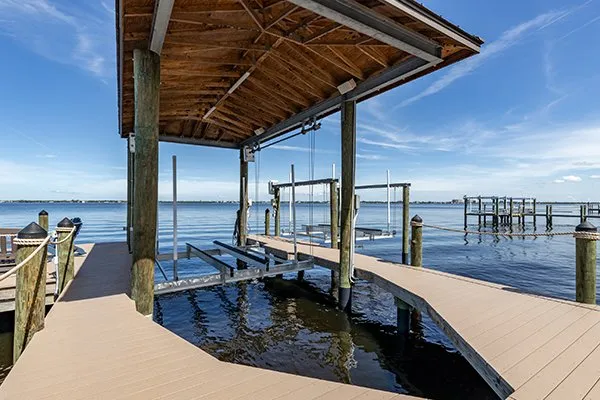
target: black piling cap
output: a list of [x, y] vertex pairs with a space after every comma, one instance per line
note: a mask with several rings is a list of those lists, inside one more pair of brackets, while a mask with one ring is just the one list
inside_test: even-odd
[[57, 224], [57, 227], [64, 228], [71, 228], [75, 226], [74, 224], [69, 218], [65, 217]]
[[35, 222], [32, 222], [20, 231], [19, 231], [16, 238], [23, 239], [43, 239], [47, 237], [47, 231]]
[[597, 232], [597, 228], [592, 224], [588, 221], [586, 220], [578, 225], [575, 229], [576, 232]]
[[271, 211], [267, 208], [266, 210], [265, 208], [265, 214], [269, 214], [270, 212]]
[[49, 213], [45, 210], [41, 210], [38, 215], [41, 215], [39, 216], [43, 215], [47, 216], [48, 214]]
[[421, 223], [423, 222], [422, 218], [418, 215], [415, 215], [411, 220], [412, 222]]

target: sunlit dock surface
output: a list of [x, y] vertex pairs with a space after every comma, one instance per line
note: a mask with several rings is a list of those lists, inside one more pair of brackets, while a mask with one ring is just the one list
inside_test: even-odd
[[[371, 281], [412, 306], [428, 314], [500, 397], [516, 400], [535, 399], [596, 399], [600, 394], [600, 307], [526, 293], [510, 287], [426, 269], [396, 264], [364, 255], [355, 254], [355, 274], [359, 278]], [[339, 261], [338, 250], [300, 243], [298, 247], [299, 258], [314, 257], [315, 264], [335, 269]], [[249, 237], [250, 242], [259, 243], [268, 251], [279, 257], [287, 257], [293, 255], [293, 244], [284, 239], [254, 235]]]
[[340, 398], [357, 400], [368, 399], [409, 399], [414, 397], [228, 363], [220, 361], [138, 313], [133, 302], [129, 297], [131, 259], [125, 243], [108, 243], [83, 246], [88, 252], [88, 256], [76, 258], [81, 266], [75, 278], [47, 316], [44, 329], [37, 333], [0, 387], [0, 399], [82, 399], [99, 398], [122, 399], [313, 399]]

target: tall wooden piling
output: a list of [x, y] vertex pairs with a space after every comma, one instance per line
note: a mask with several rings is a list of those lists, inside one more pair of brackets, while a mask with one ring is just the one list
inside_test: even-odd
[[353, 226], [355, 194], [356, 139], [356, 105], [355, 101], [346, 101], [342, 104], [341, 115], [341, 137], [342, 177], [341, 200], [341, 215], [340, 222], [341, 226], [340, 245], [340, 271], [339, 306], [341, 310], [350, 311], [351, 307], [351, 281], [350, 279], [352, 255], [351, 254], [353, 233], [352, 230]]
[[513, 200], [512, 196], [509, 200], [509, 211], [508, 215], [509, 219], [508, 223], [511, 228], [513, 225], [513, 216], [514, 208]]
[[38, 225], [39, 225], [47, 232], [49, 228], [49, 216], [47, 211], [45, 210], [41, 210], [38, 215]]
[[495, 198], [494, 200], [493, 198], [494, 210], [493, 225], [494, 227], [498, 227], [500, 223], [499, 221], [500, 217], [500, 209], [499, 211], [500, 204], [500, 200], [499, 198]]
[[[339, 211], [338, 188], [337, 182], [333, 181], [330, 184], [330, 224], [331, 248], [336, 249], [338, 248], [339, 238]], [[339, 281], [340, 277], [339, 272], [333, 269], [331, 271], [331, 293], [335, 299], [339, 299]]]
[[482, 218], [482, 201], [481, 196], [478, 196], [478, 225], [481, 226]]
[[75, 237], [73, 233], [74, 224], [70, 219], [66, 217], [57, 224], [56, 231], [58, 235], [58, 240], [59, 244], [57, 245], [58, 259], [58, 274], [57, 278], [58, 294], [62, 293], [65, 287], [74, 277], [74, 241]]
[[275, 218], [274, 235], [277, 237], [279, 237], [281, 233], [281, 200], [280, 189], [276, 187], [275, 191], [274, 200], [274, 214]]
[[522, 199], [521, 214], [521, 224], [524, 226], [526, 222], [526, 199]]
[[134, 49], [133, 70], [134, 74], [135, 172], [133, 226], [133, 262], [131, 278], [131, 294], [136, 304], [136, 308], [142, 315], [149, 315], [153, 314], [154, 288], [154, 273], [156, 249], [158, 191], [158, 147], [159, 113], [160, 61], [160, 56], [148, 49]]
[[404, 184], [403, 189], [403, 213], [402, 248], [402, 263], [407, 265], [409, 258], [409, 236], [410, 214], [410, 186]]
[[536, 228], [537, 220], [537, 201], [534, 197], [532, 205], [533, 221], [533, 225], [534, 229]]
[[401, 335], [405, 335], [409, 333], [410, 329], [411, 312], [411, 308], [406, 302], [396, 297], [394, 299], [397, 312], [397, 333]]
[[421, 217], [417, 215], [412, 218], [411, 223], [411, 265], [417, 267], [422, 267], [422, 233], [423, 221]]
[[553, 207], [551, 204], [549, 207], [549, 227], [552, 228], [553, 224]]
[[467, 230], [468, 222], [468, 206], [469, 198], [466, 196], [464, 196], [464, 230]]
[[583, 222], [587, 220], [587, 212], [586, 205], [582, 204], [581, 206], [580, 204], [580, 222]]
[[246, 246], [247, 234], [248, 210], [249, 203], [248, 198], [248, 163], [245, 159], [244, 149], [240, 149], [240, 173], [239, 202], [240, 212], [238, 220], [238, 237], [237, 246]]
[[588, 304], [596, 304], [596, 256], [597, 258], [596, 243], [598, 234], [597, 228], [588, 221], [584, 221], [577, 226], [575, 230], [576, 248], [576, 301]]
[[[15, 316], [13, 350], [13, 361], [16, 362], [36, 332], [44, 328], [46, 284], [47, 245], [39, 249], [31, 259], [21, 268], [16, 272], [15, 307]], [[18, 246], [16, 254], [16, 263], [19, 264], [32, 255], [47, 237], [47, 231], [37, 224], [33, 222], [18, 233], [14, 243]]]
[[265, 220], [264, 233], [266, 236], [270, 236], [270, 210], [267, 208], [265, 211]]

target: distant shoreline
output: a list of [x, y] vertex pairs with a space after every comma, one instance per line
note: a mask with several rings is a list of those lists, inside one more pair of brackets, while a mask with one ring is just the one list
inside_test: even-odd
[[[0, 200], [0, 204], [50, 204], [54, 203], [59, 204], [126, 204], [126, 200]], [[192, 201], [178, 201], [178, 204], [238, 204], [238, 201], [228, 200], [196, 200]], [[410, 204], [453, 205], [465, 205], [462, 201], [453, 200], [449, 201], [411, 201]], [[591, 203], [595, 204], [599, 202], [571, 201], [538, 201], [537, 204], [562, 205], [577, 205]], [[360, 201], [364, 204], [387, 204], [387, 201]], [[312, 204], [328, 204], [328, 201], [313, 201]], [[270, 205], [271, 201], [260, 201], [253, 204], [265, 204]], [[311, 202], [305, 201], [297, 201], [298, 204], [308, 204]], [[158, 201], [162, 204], [171, 204], [171, 201]], [[402, 201], [392, 201], [391, 204], [402, 204]]]

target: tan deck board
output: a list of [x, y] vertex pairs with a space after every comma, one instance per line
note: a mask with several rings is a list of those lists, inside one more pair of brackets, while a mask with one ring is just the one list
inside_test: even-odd
[[[0, 399], [199, 399], [241, 399], [312, 398], [340, 389], [344, 392], [369, 399], [381, 399], [381, 391], [222, 362], [136, 312], [134, 302], [128, 297], [130, 258], [124, 243], [87, 245], [88, 255], [78, 259], [79, 267], [75, 278], [47, 316], [45, 329], [37, 333], [0, 388]], [[408, 396], [400, 396], [404, 399], [415, 398]], [[394, 394], [384, 394], [391, 398]]]
[[[591, 394], [600, 394], [600, 307], [524, 293], [509, 287], [423, 268], [405, 266], [357, 254], [355, 261], [355, 271], [359, 277], [372, 281], [402, 299], [428, 313], [490, 385], [508, 397], [519, 400], [552, 398], [572, 399], [595, 398]], [[312, 254], [317, 264], [335, 268], [339, 259], [338, 250], [300, 245], [299, 253], [303, 255]], [[277, 238], [251, 235], [249, 239], [257, 241], [270, 250], [291, 253], [292, 246], [288, 241]], [[497, 380], [505, 381], [505, 386], [498, 386]]]

